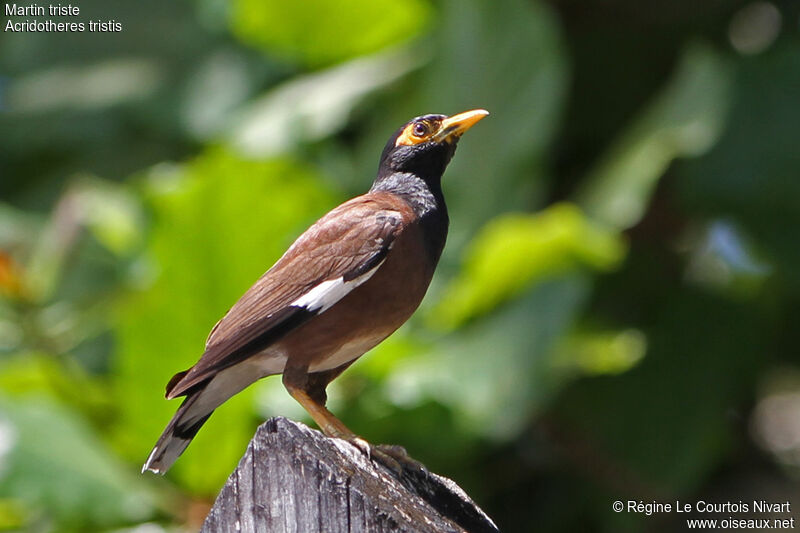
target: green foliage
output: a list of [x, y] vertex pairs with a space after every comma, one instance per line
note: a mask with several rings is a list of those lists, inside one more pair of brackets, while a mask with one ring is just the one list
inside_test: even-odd
[[46, 353], [24, 352], [3, 359], [0, 368], [0, 391], [12, 398], [23, 398], [27, 395], [32, 394], [66, 405], [75, 410], [89, 414], [97, 419], [102, 418], [109, 408], [110, 401], [107, 388], [100, 382], [87, 373], [83, 367], [68, 359], [61, 361]]
[[670, 83], [614, 144], [587, 177], [579, 198], [590, 215], [613, 227], [628, 228], [640, 220], [646, 209], [656, 183], [672, 160], [682, 156], [697, 156], [710, 148], [720, 134], [729, 96], [730, 75], [722, 59], [709, 48], [695, 46], [687, 50]]
[[618, 374], [629, 370], [641, 360], [646, 350], [646, 338], [641, 331], [631, 329], [622, 331], [582, 331], [566, 337], [562, 345], [558, 349], [558, 354], [553, 362], [557, 365], [561, 364], [568, 369], [572, 368], [588, 374]]
[[789, 39], [759, 61], [745, 62], [737, 72], [738, 88], [728, 127], [718, 143], [706, 157], [693, 161], [680, 169], [677, 189], [682, 200], [694, 210], [706, 217], [725, 216], [740, 224], [740, 231], [757, 244], [757, 248], [776, 269], [776, 284], [796, 295], [800, 292], [800, 249], [796, 242], [794, 228], [800, 227], [800, 212], [797, 208], [797, 199], [800, 195], [800, 182], [797, 178], [797, 170], [800, 166], [800, 154], [794, 141], [800, 133], [800, 108], [795, 103], [796, 86], [800, 81], [800, 44]]
[[140, 244], [142, 220], [142, 215], [137, 198], [128, 190], [97, 179], [85, 179], [78, 191], [76, 201], [80, 203], [82, 211], [86, 213], [86, 226], [105, 247], [116, 254], [123, 256], [128, 254]]
[[264, 157], [292, 151], [304, 143], [325, 139], [345, 126], [350, 115], [366, 96], [392, 83], [420, 65], [427, 58], [416, 48], [402, 48], [376, 54], [308, 74], [296, 76], [249, 103], [228, 120], [229, 126], [225, 134], [226, 140], [236, 151], [249, 156]]
[[581, 266], [599, 270], [607, 270], [619, 264], [625, 253], [624, 244], [616, 234], [586, 219], [578, 208], [572, 205], [563, 204], [552, 206], [534, 215], [510, 214], [491, 220], [473, 240], [467, 252], [461, 274], [455, 278], [445, 293], [435, 314], [436, 320], [450, 328], [458, 326], [466, 320], [485, 313], [527, 288], [551, 277], [572, 271]]
[[585, 302], [588, 287], [586, 278], [578, 275], [562, 275], [529, 291], [488, 317], [440, 340], [430, 351], [418, 353], [414, 358], [399, 365], [389, 379], [389, 387], [406, 386], [403, 396], [406, 404], [434, 399], [451, 408], [458, 424], [477, 437], [503, 441], [514, 438], [523, 427], [523, 421], [543, 405], [563, 379], [561, 374], [552, 371], [551, 350], [557, 340], [568, 328], [571, 321]]
[[375, 0], [367, 2], [360, 0], [304, 0], [293, 2], [286, 2], [278, 0], [234, 0], [232, 9], [231, 26], [234, 33], [244, 42], [269, 52], [313, 66], [318, 66], [338, 62], [376, 51], [389, 45], [405, 42], [417, 36], [426, 25], [431, 11], [426, 0], [414, 0], [399, 2], [388, 0]]
[[721, 299], [689, 292], [659, 299], [659, 322], [652, 328], [648, 328], [650, 351], [642, 363], [625, 376], [608, 377], [585, 383], [583, 387], [566, 390], [556, 409], [567, 425], [585, 432], [597, 446], [597, 455], [610, 457], [623, 462], [619, 469], [636, 472], [637, 482], [667, 494], [686, 494], [697, 490], [701, 479], [716, 467], [733, 445], [735, 428], [726, 416], [750, 395], [748, 378], [759, 367], [762, 356], [758, 348], [763, 339], [759, 322], [747, 321], [747, 306], [730, 304]]
[[11, 498], [11, 502], [24, 502], [25, 508], [21, 518], [33, 529], [37, 524], [58, 523], [60, 531], [82, 531], [88, 528], [100, 528], [122, 523], [139, 522], [152, 516], [154, 505], [153, 495], [147, 491], [144, 481], [127, 468], [102, 444], [79, 416], [64, 406], [38, 395], [15, 399], [0, 396], [0, 432], [3, 444], [3, 477], [0, 486], [0, 498]]

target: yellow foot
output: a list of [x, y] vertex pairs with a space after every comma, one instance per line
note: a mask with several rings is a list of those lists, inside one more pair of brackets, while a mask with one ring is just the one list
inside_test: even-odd
[[360, 450], [369, 458], [383, 465], [391, 470], [398, 476], [402, 476], [405, 471], [412, 471], [417, 472], [425, 470], [425, 466], [421, 463], [413, 459], [402, 446], [382, 444], [380, 445], [373, 445], [358, 436], [353, 436], [346, 439]]

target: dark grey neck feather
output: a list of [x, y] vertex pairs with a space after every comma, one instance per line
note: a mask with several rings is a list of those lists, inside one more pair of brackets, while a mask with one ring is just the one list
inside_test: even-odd
[[422, 178], [410, 173], [393, 173], [378, 180], [371, 187], [370, 192], [383, 191], [392, 193], [402, 197], [411, 205], [418, 217], [422, 217], [434, 210], [440, 209], [445, 207], [441, 188], [437, 186], [435, 192]]
[[449, 223], [447, 209], [440, 184], [431, 185], [420, 177], [410, 173], [394, 173], [380, 178], [371, 187], [370, 192], [384, 191], [398, 195], [408, 202], [416, 214], [424, 234], [428, 253], [433, 265], [437, 263], [445, 244]]

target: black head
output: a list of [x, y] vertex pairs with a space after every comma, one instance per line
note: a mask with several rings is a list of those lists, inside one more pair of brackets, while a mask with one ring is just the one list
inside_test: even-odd
[[437, 183], [454, 153], [458, 141], [463, 133], [489, 113], [484, 109], [476, 109], [448, 117], [444, 115], [433, 114], [416, 117], [400, 128], [391, 136], [382, 153], [378, 173], [378, 179], [397, 173], [408, 173], [416, 175], [429, 183]]

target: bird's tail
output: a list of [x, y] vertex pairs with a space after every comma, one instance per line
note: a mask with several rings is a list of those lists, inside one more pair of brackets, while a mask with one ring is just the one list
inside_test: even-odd
[[183, 452], [205, 422], [213, 412], [214, 408], [209, 406], [207, 402], [199, 401], [206, 389], [205, 387], [189, 394], [183, 402], [158, 440], [143, 466], [142, 472], [149, 470], [157, 474], [164, 474]]

